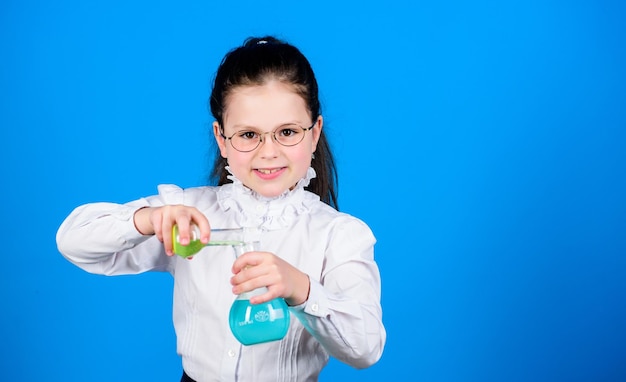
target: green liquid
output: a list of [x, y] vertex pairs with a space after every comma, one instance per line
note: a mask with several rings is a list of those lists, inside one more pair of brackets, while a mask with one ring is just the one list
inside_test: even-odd
[[182, 257], [186, 258], [197, 254], [200, 250], [206, 246], [223, 246], [240, 247], [246, 245], [241, 239], [242, 234], [240, 229], [217, 229], [211, 231], [211, 237], [215, 236], [217, 240], [211, 240], [206, 244], [202, 243], [199, 238], [199, 230], [196, 226], [192, 227], [192, 238], [187, 246], [180, 244], [178, 234], [179, 236], [178, 226], [174, 225], [172, 232], [173, 252]]
[[235, 300], [231, 308], [229, 318], [229, 324], [232, 332], [238, 341], [244, 345], [250, 345], [283, 339], [288, 330], [290, 321], [290, 314], [284, 299], [277, 298], [268, 302], [254, 305], [250, 304], [249, 300]]
[[199, 240], [192, 240], [187, 246], [180, 244], [177, 240], [173, 240], [173, 249], [174, 253], [182, 257], [186, 258], [194, 255], [200, 251], [205, 245]]
[[176, 241], [173, 242], [173, 247], [174, 253], [178, 255], [186, 258], [197, 254], [200, 250], [206, 246], [231, 246], [231, 247], [244, 245], [245, 243], [241, 241], [210, 241], [206, 244], [204, 244], [199, 240], [191, 240], [189, 244], [185, 246]]

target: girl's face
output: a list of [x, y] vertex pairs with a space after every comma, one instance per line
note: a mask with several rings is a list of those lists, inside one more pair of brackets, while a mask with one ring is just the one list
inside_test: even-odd
[[[279, 81], [271, 81], [261, 86], [246, 86], [237, 88], [226, 98], [223, 133], [225, 137], [230, 137], [242, 131], [246, 131], [245, 137], [254, 137], [260, 134], [262, 141], [257, 148], [249, 152], [242, 152], [235, 149], [232, 144], [232, 140], [225, 139], [220, 133], [220, 127], [217, 122], [213, 123], [214, 135], [222, 156], [227, 159], [231, 172], [246, 186], [264, 197], [275, 197], [292, 188], [306, 173], [311, 164], [312, 154], [316, 149], [323, 123], [321, 115], [316, 121], [312, 121], [304, 100], [301, 96], [294, 92], [292, 87]], [[285, 125], [296, 124], [306, 129], [314, 123], [313, 129], [304, 132], [304, 140], [293, 146], [284, 146], [273, 139], [272, 132], [276, 131], [277, 138]], [[284, 132], [289, 136], [289, 131]]]

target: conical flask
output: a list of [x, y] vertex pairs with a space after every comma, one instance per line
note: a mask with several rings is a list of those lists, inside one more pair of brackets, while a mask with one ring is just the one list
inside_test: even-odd
[[[290, 322], [290, 314], [287, 304], [283, 298], [276, 298], [265, 303], [255, 304], [250, 304], [250, 298], [267, 292], [267, 287], [262, 287], [238, 295], [231, 307], [229, 315], [229, 323], [231, 331], [237, 340], [244, 345], [250, 345], [273, 341], [282, 339], [286, 334], [288, 330]], [[240, 245], [233, 245], [237, 257], [246, 252], [257, 251], [259, 242], [250, 242]]]

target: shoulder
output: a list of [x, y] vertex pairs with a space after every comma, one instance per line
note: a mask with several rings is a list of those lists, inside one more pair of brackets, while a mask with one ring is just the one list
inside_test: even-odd
[[216, 194], [218, 187], [204, 186], [185, 188], [172, 184], [162, 184], [158, 186], [158, 192], [161, 199], [163, 200], [164, 204], [176, 204], [195, 205], [202, 201], [214, 201], [216, 198]]
[[318, 199], [318, 201], [312, 205], [311, 212], [312, 218], [320, 223], [328, 229], [329, 233], [335, 233], [339, 235], [344, 235], [348, 234], [352, 236], [366, 237], [374, 240], [374, 236], [369, 226], [361, 219], [353, 215], [338, 211], [332, 207]]

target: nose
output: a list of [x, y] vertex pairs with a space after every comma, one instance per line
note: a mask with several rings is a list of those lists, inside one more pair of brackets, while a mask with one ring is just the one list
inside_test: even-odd
[[[276, 155], [278, 143], [276, 142], [274, 137], [273, 132], [270, 131], [259, 134], [260, 141], [259, 146], [259, 151], [263, 157], [275, 157]], [[265, 136], [269, 133], [269, 139]]]
[[262, 144], [265, 140], [265, 135], [270, 134], [270, 138], [271, 136], [273, 139], [273, 135], [271, 131], [266, 131], [268, 132], [260, 133], [259, 134], [259, 139]]

